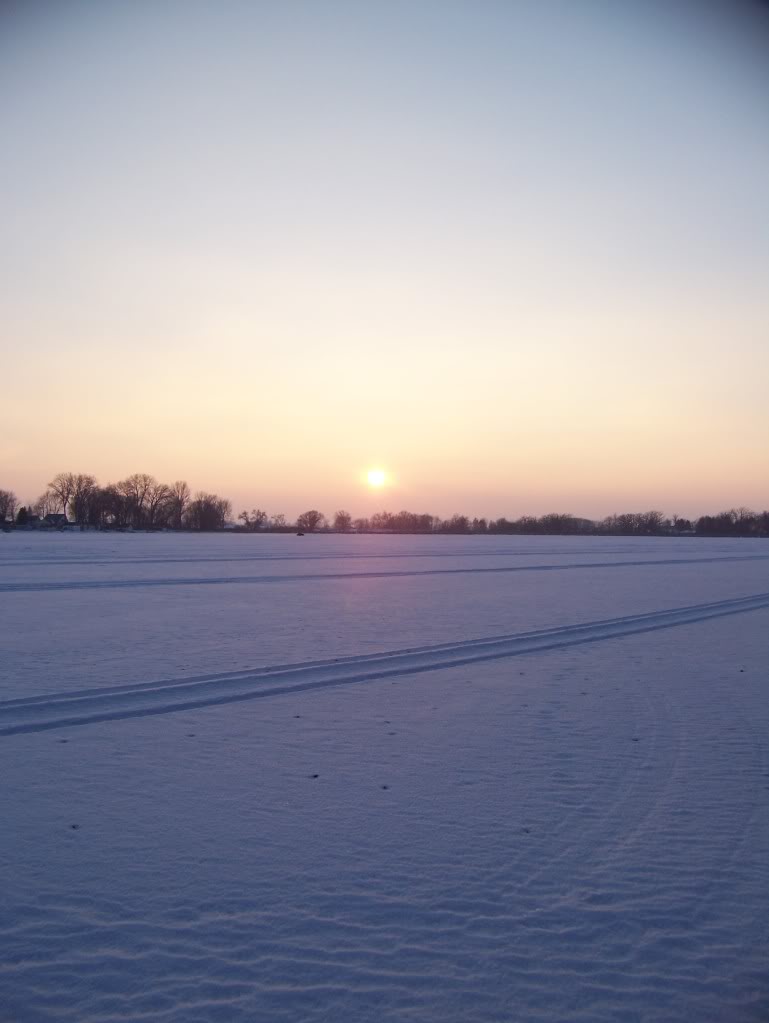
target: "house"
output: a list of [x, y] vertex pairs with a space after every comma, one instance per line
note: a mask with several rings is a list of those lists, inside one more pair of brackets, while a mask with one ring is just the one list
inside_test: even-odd
[[42, 526], [45, 528], [52, 528], [63, 529], [70, 525], [65, 513], [50, 513], [45, 516], [42, 522]]

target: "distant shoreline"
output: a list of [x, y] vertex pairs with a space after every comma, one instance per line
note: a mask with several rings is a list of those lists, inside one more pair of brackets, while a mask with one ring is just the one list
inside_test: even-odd
[[78, 526], [75, 522], [62, 527], [31, 527], [5, 523], [0, 531], [5, 534], [16, 533], [50, 535], [54, 533], [93, 533], [132, 535], [168, 535], [191, 536], [216, 535], [239, 536], [257, 536], [278, 535], [303, 537], [308, 536], [414, 536], [435, 538], [478, 537], [552, 537], [586, 539], [593, 537], [609, 537], [628, 539], [769, 539], [769, 532], [735, 532], [731, 533], [688, 531], [663, 531], [656, 533], [615, 532], [598, 529], [588, 532], [498, 531], [488, 530], [484, 532], [439, 530], [433, 531], [407, 530], [336, 530], [332, 528], [298, 531], [296, 527], [276, 528], [267, 527], [253, 531], [241, 526], [226, 527], [215, 529], [188, 529]]
[[291, 521], [285, 514], [254, 507], [236, 515], [231, 500], [203, 490], [193, 493], [184, 479], [167, 485], [148, 473], [137, 473], [103, 487], [92, 474], [58, 472], [40, 497], [23, 505], [12, 490], [0, 489], [0, 529], [84, 529], [152, 531], [313, 533], [407, 535], [558, 535], [756, 537], [769, 537], [769, 509], [758, 512], [744, 506], [734, 506], [720, 512], [692, 519], [653, 508], [641, 511], [614, 513], [597, 520], [555, 510], [538, 516], [522, 515], [515, 519], [471, 516], [456, 513], [446, 518], [426, 512], [418, 513], [404, 509], [394, 513], [386, 510], [359, 517], [340, 507], [330, 516], [312, 507]]

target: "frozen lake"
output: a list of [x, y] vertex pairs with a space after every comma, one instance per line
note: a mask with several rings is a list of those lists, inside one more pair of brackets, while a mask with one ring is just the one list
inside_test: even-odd
[[769, 542], [741, 540], [595, 538], [40, 534], [0, 534], [0, 767], [2, 778], [0, 1020], [337, 1021], [644, 1020], [766, 1020], [769, 1003]]

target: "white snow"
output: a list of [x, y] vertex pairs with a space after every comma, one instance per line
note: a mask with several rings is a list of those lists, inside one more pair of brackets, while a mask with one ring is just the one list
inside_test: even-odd
[[769, 550], [767, 542], [594, 538], [23, 534], [0, 535], [0, 768], [1, 774], [0, 1021], [271, 1021], [766, 1020], [769, 1012]]

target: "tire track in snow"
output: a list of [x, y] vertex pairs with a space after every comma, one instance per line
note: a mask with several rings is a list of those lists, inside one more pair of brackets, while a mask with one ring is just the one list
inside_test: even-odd
[[421, 673], [621, 637], [705, 621], [712, 618], [769, 608], [769, 592], [747, 597], [530, 632], [327, 660], [283, 665], [229, 673], [73, 692], [21, 698], [0, 703], [0, 737], [100, 722], [168, 713]]
[[698, 558], [648, 559], [605, 562], [607, 561], [533, 565], [390, 570], [359, 572], [304, 573], [291, 575], [230, 576], [153, 578], [122, 580], [79, 580], [42, 582], [20, 582], [0, 583], [0, 593], [26, 593], [74, 590], [90, 590], [152, 588], [184, 586], [233, 585], [261, 585], [353, 579], [379, 579], [443, 575], [498, 574], [634, 567], [703, 564], [723, 562], [760, 561], [769, 560], [769, 555], [743, 555], [739, 556], [715, 556]]
[[[19, 556], [14, 558], [0, 559], [0, 567], [21, 567], [112, 566], [118, 564], [134, 565], [153, 564], [234, 563], [333, 560], [340, 561], [376, 560], [433, 559], [491, 557], [571, 556], [579, 555], [579, 551], [573, 548], [557, 549], [537, 549], [512, 551], [506, 548], [477, 550], [455, 549], [427, 552], [414, 551], [375, 553], [349, 553], [345, 552], [270, 554], [247, 554], [236, 556], [192, 556], [89, 558], [70, 557], [66, 555], [29, 559]], [[606, 548], [599, 550], [602, 556], [636, 553], [630, 546], [619, 548]]]

